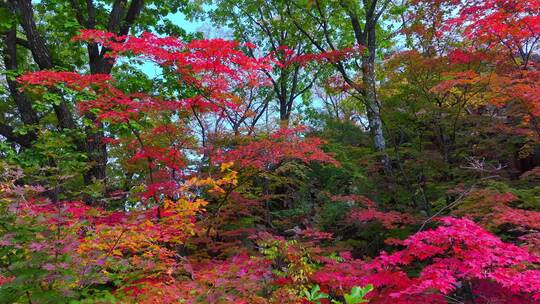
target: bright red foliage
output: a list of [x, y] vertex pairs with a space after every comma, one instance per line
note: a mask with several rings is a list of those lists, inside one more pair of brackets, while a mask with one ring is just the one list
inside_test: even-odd
[[369, 209], [353, 210], [349, 215], [349, 221], [355, 223], [359, 222], [361, 223], [373, 221], [379, 221], [385, 228], [390, 229], [396, 228], [399, 225], [404, 225], [413, 224], [417, 222], [411, 215], [398, 212], [394, 211], [383, 212], [372, 208], [367, 208]]
[[450, 20], [449, 24], [452, 25], [466, 26], [465, 33], [468, 38], [475, 40], [481, 39], [489, 43], [501, 43], [510, 48], [516, 51], [520, 48], [527, 53], [534, 45], [540, 36], [540, 1], [536, 0], [521, 1], [519, 0], [465, 0], [463, 1], [451, 1], [453, 5], [462, 2], [458, 17]]
[[393, 229], [403, 225], [410, 225], [419, 222], [416, 218], [408, 214], [395, 211], [381, 211], [376, 208], [376, 204], [372, 201], [365, 197], [359, 196], [343, 196], [341, 197], [333, 197], [332, 200], [337, 201], [354, 201], [359, 203], [366, 208], [356, 208], [351, 211], [348, 216], [348, 221], [353, 224], [364, 223], [374, 221], [380, 222], [385, 229]]
[[[528, 115], [535, 117], [540, 116], [540, 111], [538, 62], [534, 58], [540, 39], [540, 1], [536, 0], [466, 0], [454, 1], [446, 1], [452, 7], [457, 8], [457, 16], [447, 21], [446, 30], [451, 32], [458, 28], [466, 27], [463, 31], [464, 38], [476, 43], [481, 43], [488, 53], [492, 52], [490, 62], [496, 62], [500, 65], [494, 76], [486, 76], [486, 80], [492, 79], [492, 89], [495, 94], [492, 99], [493, 104], [504, 105], [513, 101], [519, 101], [527, 106]], [[455, 51], [450, 55], [454, 62], [464, 63], [481, 57], [459, 51]]]
[[[313, 280], [329, 290], [346, 290], [353, 285], [373, 284], [377, 287], [371, 297], [371, 303], [446, 303], [445, 296], [472, 282], [477, 286], [483, 286], [484, 282], [492, 282], [508, 292], [507, 296], [520, 299], [521, 303], [534, 303], [527, 299], [526, 293], [530, 295], [536, 300], [540, 299], [540, 285], [538, 279], [540, 270], [533, 268], [540, 260], [540, 256], [533, 255], [525, 249], [502, 241], [469, 220], [446, 217], [438, 220], [443, 224], [437, 229], [419, 232], [407, 238], [402, 244], [405, 249], [389, 254], [384, 253], [370, 262], [356, 261], [328, 264], [314, 274]], [[496, 294], [490, 293], [486, 294], [480, 287], [480, 290], [472, 289], [473, 294], [482, 293], [485, 301], [498, 299]], [[407, 275], [407, 269], [420, 268], [419, 277]]]
[[[527, 270], [527, 266], [540, 262], [540, 257], [532, 255], [525, 249], [503, 242], [478, 226], [470, 220], [451, 218], [447, 217], [440, 220], [443, 225], [434, 230], [420, 232], [406, 239], [403, 243], [407, 248], [389, 255], [383, 254], [371, 263], [371, 267], [378, 273], [375, 277], [385, 274], [399, 273], [401, 267], [417, 262], [432, 260], [430, 264], [422, 269], [418, 278], [409, 278], [408, 287], [403, 290], [397, 290], [388, 294], [397, 299], [405, 299], [424, 294], [432, 290], [437, 290], [443, 295], [455, 290], [458, 282], [465, 282], [473, 280], [492, 280], [516, 294], [521, 292], [532, 293], [535, 299], [540, 299], [540, 285], [536, 279], [540, 274], [540, 270]], [[377, 281], [372, 282], [378, 286]], [[383, 279], [380, 283], [385, 284]]]
[[215, 156], [214, 162], [221, 163], [234, 162], [241, 167], [251, 167], [260, 170], [268, 170], [286, 160], [298, 160], [305, 163], [314, 162], [326, 163], [339, 166], [339, 163], [329, 155], [322, 151], [321, 147], [324, 143], [321, 139], [314, 137], [301, 138], [301, 132], [305, 130], [304, 128], [288, 129], [283, 128], [271, 134], [268, 138], [256, 140], [232, 150], [225, 151], [221, 151]]
[[[436, 219], [438, 227], [413, 234], [403, 240], [388, 238], [385, 244], [397, 247], [396, 251], [361, 260], [352, 258], [354, 251], [337, 254], [335, 248], [327, 245], [342, 240], [303, 222], [292, 228], [293, 241], [264, 230], [280, 230], [272, 225], [270, 207], [261, 203], [269, 197], [256, 184], [254, 193], [245, 196], [238, 178], [239, 173], [266, 174], [288, 161], [341, 165], [321, 148], [326, 143], [320, 138], [307, 136], [307, 128], [282, 128], [261, 138], [235, 137], [242, 143], [216, 147], [199, 143], [200, 138], [186, 122], [206, 113], [221, 117], [225, 111], [238, 111], [243, 101], [237, 94], [239, 90], [267, 85], [266, 75], [274, 66], [303, 65], [309, 62], [333, 62], [354, 56], [364, 50], [359, 47], [297, 56], [287, 47], [278, 48], [279, 55], [254, 58], [243, 53], [238, 42], [219, 39], [186, 41], [144, 33], [140, 37], [116, 35], [98, 30], [85, 30], [74, 40], [96, 42], [108, 50], [110, 57], [135, 56], [151, 61], [176, 73], [178, 84], [188, 92], [167, 100], [147, 93], [123, 93], [110, 75], [82, 75], [72, 72], [40, 71], [23, 75], [17, 79], [26, 86], [62, 87], [82, 96], [76, 105], [79, 111], [95, 120], [97, 127], [112, 126], [102, 143], [121, 148], [124, 166], [140, 178], [141, 188], [134, 200], [123, 202], [118, 211], [109, 211], [77, 201], [55, 202], [18, 196], [8, 209], [21, 223], [43, 227], [31, 242], [22, 246], [8, 232], [0, 240], [0, 245], [46, 256], [36, 267], [50, 275], [38, 284], [46, 285], [56, 280], [63, 286], [85, 287], [110, 284], [113, 291], [127, 296], [130, 302], [151, 303], [295, 303], [306, 288], [318, 283], [323, 291], [339, 297], [355, 286], [373, 285], [377, 288], [367, 296], [372, 303], [446, 303], [452, 295], [486, 304], [503, 299], [508, 303], [533, 303], [540, 300], [539, 244], [540, 212], [510, 207], [518, 199], [514, 194], [489, 191], [474, 191], [466, 198], [474, 204], [457, 206], [452, 212], [469, 218], [444, 217]], [[540, 37], [540, 1], [448, 1], [441, 1], [453, 6], [465, 2], [449, 25], [467, 24], [466, 37], [479, 37], [485, 46], [501, 45], [511, 50], [504, 54], [514, 58], [513, 67], [492, 52], [455, 49], [438, 59], [457, 68], [440, 75], [445, 79], [425, 91], [440, 96], [464, 92], [460, 98], [489, 88], [490, 103], [501, 105], [518, 100], [527, 105], [527, 113], [534, 117], [540, 115], [540, 74], [526, 55]], [[380, 222], [384, 228], [401, 232], [419, 223], [418, 217], [396, 211], [384, 211], [373, 201], [361, 195], [326, 195], [329, 199], [352, 208], [346, 216], [347, 224]], [[502, 229], [509, 225], [531, 249], [504, 242], [481, 227]], [[492, 58], [501, 63], [489, 78], [470, 66]], [[190, 157], [209, 159], [209, 166], [199, 171], [190, 169]], [[67, 269], [75, 279], [69, 282], [58, 274]], [[15, 278], [0, 276], [0, 285], [9, 284]], [[412, 59], [422, 57], [418, 52], [408, 52]], [[58, 260], [58, 255], [69, 255], [69, 260]], [[308, 208], [320, 208], [316, 202]], [[514, 57], [521, 53], [521, 62]]]
[[485, 226], [494, 226], [510, 225], [524, 230], [531, 229], [540, 229], [540, 212], [515, 208], [511, 207], [510, 204], [519, 200], [517, 196], [509, 192], [503, 193], [493, 190], [478, 190], [469, 194], [465, 203], [454, 211], [454, 214], [465, 216], [476, 220]]
[[267, 303], [257, 292], [261, 292], [263, 287], [261, 281], [271, 278], [270, 266], [269, 261], [259, 258], [249, 257], [246, 253], [237, 255], [226, 261], [210, 261], [202, 263], [195, 263], [187, 262], [183, 265], [189, 280], [176, 281], [171, 278], [164, 278], [160, 280], [141, 281], [129, 291], [135, 301], [147, 303], [178, 303], [178, 301], [186, 301], [190, 303]]
[[34, 85], [53, 86], [62, 83], [76, 90], [82, 90], [96, 86], [101, 86], [112, 80], [112, 77], [108, 74], [98, 74], [84, 75], [74, 72], [66, 72], [42, 70], [31, 73], [24, 74], [18, 78], [19, 82], [28, 85]]
[[185, 83], [212, 90], [213, 94], [232, 91], [238, 86], [250, 85], [255, 86], [263, 84], [267, 81], [262, 72], [271, 68], [272, 59], [268, 57], [257, 59], [246, 55], [240, 50], [238, 42], [220, 39], [204, 40], [196, 40], [186, 43], [175, 37], [159, 37], [150, 33], [144, 33], [139, 36], [119, 37], [107, 32], [95, 30], [85, 30], [74, 40], [91, 41], [97, 42], [111, 50], [112, 57], [128, 53], [143, 57], [163, 66], [174, 67]]
[[510, 224], [515, 226], [528, 228], [540, 230], [540, 212], [513, 208], [503, 205], [499, 205], [494, 208], [494, 215], [493, 222], [498, 225]]
[[[178, 115], [182, 118], [190, 117], [194, 113], [212, 112], [219, 115], [225, 110], [235, 111], [242, 102], [235, 92], [244, 87], [254, 87], [265, 85], [266, 77], [264, 72], [269, 70], [273, 61], [270, 57], [256, 58], [246, 55], [240, 50], [237, 42], [219, 39], [211, 40], [197, 40], [187, 43], [173, 37], [159, 37], [145, 32], [139, 37], [129, 36], [119, 37], [106, 32], [94, 30], [85, 30], [75, 40], [96, 42], [109, 50], [112, 57], [133, 55], [147, 59], [174, 71], [180, 85], [195, 92], [190, 96], [169, 100], [143, 93], [125, 93], [117, 88], [113, 79], [108, 75], [81, 75], [71, 72], [40, 71], [23, 75], [18, 80], [26, 86], [32, 85], [51, 86], [62, 85], [70, 89], [83, 94], [83, 99], [77, 103], [78, 110], [86, 114], [95, 115], [97, 122], [121, 125], [132, 133], [130, 137], [120, 133], [114, 138], [109, 137], [102, 144], [111, 143], [124, 146], [129, 150], [125, 165], [140, 167], [148, 179], [146, 191], [142, 193], [142, 198], [158, 198], [160, 193], [173, 197], [183, 174], [186, 150], [197, 152], [198, 148], [191, 137], [196, 135], [178, 118], [176, 124], [158, 120], [151, 125], [147, 123], [149, 117]], [[318, 142], [298, 143], [304, 146], [317, 145]]]

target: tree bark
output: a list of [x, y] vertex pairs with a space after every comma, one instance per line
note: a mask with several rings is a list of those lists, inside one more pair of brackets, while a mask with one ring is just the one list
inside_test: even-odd
[[35, 137], [30, 134], [23, 135], [19, 135], [15, 134], [13, 128], [9, 126], [2, 123], [0, 123], [0, 135], [4, 136], [7, 140], [18, 144], [22, 147], [26, 148], [30, 148], [32, 147], [32, 143], [35, 139]]
[[[102, 124], [96, 121], [95, 115], [88, 113], [87, 117], [97, 125], [97, 129], [90, 127], [86, 127], [87, 141], [86, 146], [89, 157], [94, 163], [84, 177], [85, 182], [89, 183], [93, 179], [104, 180], [106, 177], [106, 168], [108, 157], [106, 146], [103, 142], [104, 134], [102, 130]], [[128, 34], [131, 27], [140, 13], [144, 5], [144, 0], [132, 0], [122, 21], [122, 16], [125, 12], [126, 0], [116, 0], [113, 5], [109, 18], [107, 29], [111, 32], [116, 32], [120, 37]], [[106, 48], [99, 49], [97, 43], [89, 43], [87, 47], [88, 50], [90, 70], [91, 74], [110, 74], [114, 65], [114, 60], [105, 56], [109, 50]], [[89, 29], [93, 29], [95, 25], [95, 15], [91, 14], [95, 9], [91, 0], [88, 0], [87, 8], [89, 15], [86, 25]]]
[[[29, 47], [35, 61], [41, 70], [48, 70], [54, 67], [51, 56], [43, 38], [38, 30], [34, 20], [33, 8], [30, 0], [11, 0], [12, 4], [19, 15], [20, 23], [25, 33]], [[76, 125], [72, 114], [67, 103], [62, 99], [59, 105], [53, 105], [53, 108], [57, 117], [60, 128], [65, 129], [75, 129]]]
[[383, 128], [383, 124], [380, 109], [380, 104], [377, 97], [377, 89], [375, 75], [375, 61], [377, 45], [376, 40], [376, 29], [374, 21], [367, 19], [364, 31], [367, 32], [367, 55], [362, 56], [362, 79], [365, 88], [364, 92], [365, 104], [367, 111], [369, 126], [375, 149], [382, 153], [382, 162], [385, 172], [389, 173], [392, 172], [389, 157], [386, 151], [386, 145]]
[[[345, 2], [341, 2], [342, 7], [347, 11], [357, 44], [367, 48], [367, 54], [364, 54], [361, 59], [362, 79], [363, 85], [359, 93], [363, 96], [366, 109], [370, 132], [373, 142], [374, 148], [378, 151], [382, 153], [382, 164], [386, 173], [391, 173], [392, 170], [389, 157], [386, 151], [386, 143], [383, 128], [383, 123], [380, 111], [380, 104], [377, 97], [377, 88], [375, 74], [375, 62], [377, 47], [377, 41], [376, 30], [378, 19], [384, 10], [384, 6], [378, 13], [376, 10], [378, 0], [369, 1], [363, 0], [364, 8], [366, 12], [363, 29], [359, 16], [353, 10], [349, 8]], [[346, 73], [343, 69], [341, 73]]]
[[[349, 74], [344, 64], [338, 60], [334, 65], [338, 71], [343, 77], [345, 82], [353, 88], [360, 96], [355, 96], [364, 103], [369, 124], [369, 128], [373, 141], [373, 145], [376, 150], [382, 153], [382, 162], [385, 172], [391, 173], [391, 166], [387, 152], [383, 128], [383, 123], [380, 111], [380, 105], [377, 99], [377, 91], [374, 67], [377, 47], [376, 27], [379, 18], [386, 8], [388, 1], [385, 1], [379, 11], [376, 10], [378, 0], [362, 0], [363, 5], [365, 12], [365, 16], [359, 16], [356, 9], [350, 7], [350, 1], [340, 0], [339, 4], [344, 10], [350, 21], [355, 39], [358, 45], [366, 47], [368, 53], [362, 56], [361, 66], [362, 72], [362, 85], [358, 84]], [[323, 7], [318, 0], [315, 0], [315, 6], [319, 15], [314, 18], [318, 24], [320, 30], [322, 30], [322, 40], [319, 40], [311, 34], [298, 22], [293, 18], [293, 23], [308, 40], [322, 53], [336, 50], [329, 28], [328, 18]]]
[[[32, 106], [31, 102], [25, 94], [19, 90], [18, 83], [12, 79], [9, 75], [5, 78], [11, 95], [16, 105], [22, 122], [29, 125], [36, 124], [38, 123], [38, 117]], [[17, 73], [18, 68], [17, 59], [17, 46], [16, 29], [14, 25], [10, 30], [6, 32], [3, 39], [4, 43], [3, 57], [5, 69], [14, 73]]]
[[[33, 60], [41, 70], [51, 70], [55, 68], [55, 64], [46, 43], [44, 36], [39, 32], [34, 17], [34, 10], [31, 0], [9, 0], [1, 5], [16, 13], [26, 39], [17, 38], [15, 26], [3, 35], [4, 48], [2, 54], [6, 70], [17, 71], [17, 44], [30, 50]], [[90, 168], [84, 175], [85, 182], [90, 183], [95, 180], [106, 180], [106, 167], [108, 158], [106, 146], [103, 142], [104, 133], [95, 116], [87, 113], [85, 117], [97, 123], [97, 127], [84, 127], [86, 137], [82, 139], [75, 139], [78, 151], [88, 153]], [[144, 7], [144, 0], [131, 0], [128, 6], [128, 0], [115, 0], [110, 13], [107, 28], [121, 36], [127, 34]], [[20, 118], [24, 125], [33, 125], [39, 123], [39, 118], [32, 106], [31, 101], [26, 94], [20, 92], [17, 82], [7, 77], [7, 84], [11, 95], [17, 108]], [[96, 43], [89, 43], [87, 47], [91, 74], [110, 74], [115, 61], [104, 55], [109, 51], [105, 48], [100, 48]], [[78, 0], [71, 0], [70, 2], [75, 12], [75, 15], [82, 28], [95, 29], [97, 12], [93, 0], [86, 0], [85, 11]], [[56, 116], [59, 128], [74, 130], [79, 128], [69, 105], [58, 90], [52, 90], [62, 97], [60, 104], [52, 106]], [[0, 134], [9, 140], [29, 149], [37, 136], [31, 132], [24, 135], [19, 135], [14, 132], [14, 128], [4, 123], [0, 123]]]

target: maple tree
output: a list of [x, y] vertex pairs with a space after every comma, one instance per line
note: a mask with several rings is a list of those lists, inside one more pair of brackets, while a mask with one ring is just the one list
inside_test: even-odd
[[[133, 2], [72, 1], [68, 7], [52, 1], [12, 1], [0, 5], [0, 15], [10, 17], [0, 23], [4, 63], [0, 115], [0, 300], [7, 303], [497, 303], [537, 303], [540, 299], [540, 190], [538, 58], [540, 2], [511, 0], [363, 1], [216, 1], [209, 7], [183, 3]], [[148, 14], [168, 15], [183, 7], [186, 18], [207, 18], [216, 26], [228, 25], [235, 40], [185, 33], [168, 21], [159, 22]], [[52, 16], [59, 14], [75, 22], [61, 26]], [[61, 41], [53, 46], [46, 28]], [[88, 50], [88, 65], [81, 59]]]

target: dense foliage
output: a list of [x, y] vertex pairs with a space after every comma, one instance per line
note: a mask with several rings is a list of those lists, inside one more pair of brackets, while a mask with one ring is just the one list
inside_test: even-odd
[[[55, 1], [8, 0], [0, 3], [1, 66], [0, 115], [0, 303], [539, 303], [540, 291], [540, 0], [426, 0], [202, 1]], [[188, 33], [172, 20], [180, 11], [188, 19], [206, 20], [225, 33]]]

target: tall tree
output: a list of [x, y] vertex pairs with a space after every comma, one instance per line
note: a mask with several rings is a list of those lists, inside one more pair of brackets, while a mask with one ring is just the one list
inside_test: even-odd
[[[337, 1], [315, 0], [313, 1], [291, 1], [288, 5], [287, 15], [293, 24], [312, 44], [321, 53], [335, 51], [354, 44], [366, 47], [359, 60], [351, 65], [347, 65], [344, 61], [337, 61], [333, 63], [343, 78], [354, 90], [354, 96], [364, 104], [375, 149], [383, 153], [383, 166], [387, 172], [391, 169], [388, 156], [385, 151], [386, 145], [381, 114], [381, 107], [377, 94], [377, 86], [375, 66], [377, 54], [380, 50], [383, 22], [395, 13], [399, 12], [397, 4], [389, 0], [373, 0], [353, 1], [345, 0]], [[357, 75], [359, 70], [362, 75]]]
[[257, 45], [259, 51], [273, 54], [281, 64], [275, 66], [274, 70], [267, 73], [267, 77], [271, 80], [274, 97], [277, 102], [279, 111], [279, 118], [283, 125], [287, 125], [297, 99], [310, 90], [317, 79], [319, 67], [307, 66], [292, 59], [311, 52], [312, 46], [299, 30], [287, 23], [284, 19], [287, 8], [287, 1], [272, 1], [266, 0], [246, 1], [220, 0], [215, 2], [215, 7], [210, 14], [213, 20], [217, 24], [231, 29], [235, 40], [249, 42]]
[[[103, 125], [97, 121], [94, 114], [90, 113], [79, 116], [65, 91], [55, 90], [55, 95], [32, 96], [22, 92], [13, 77], [27, 70], [73, 70], [88, 71], [92, 74], [110, 74], [116, 62], [108, 56], [109, 49], [99, 47], [96, 43], [88, 42], [85, 49], [70, 43], [70, 39], [82, 29], [105, 29], [122, 37], [130, 32], [152, 29], [159, 32], [179, 34], [186, 34], [183, 30], [165, 20], [161, 26], [157, 25], [159, 19], [180, 9], [188, 10], [188, 4], [186, 0], [170, 1], [117, 0], [111, 1], [90, 0], [86, 1], [72, 0], [68, 2], [60, 1], [42, 1], [33, 4], [30, 0], [10, 0], [0, 3], [1, 14], [4, 18], [0, 24], [0, 31], [3, 39], [2, 54], [4, 65], [2, 71], [6, 76], [7, 95], [5, 100], [7, 105], [12, 101], [16, 110], [4, 109], [0, 118], [0, 134], [10, 143], [23, 148], [30, 148], [39, 135], [39, 129], [56, 129], [69, 134], [76, 144], [76, 150], [87, 155], [89, 168], [84, 174], [84, 183], [89, 184], [96, 180], [102, 182], [106, 179], [107, 164], [108, 158], [106, 145], [103, 141], [104, 133]], [[40, 107], [39, 104], [52, 102], [47, 97], [53, 98], [52, 106]], [[52, 121], [48, 112], [51, 107], [54, 113]]]

